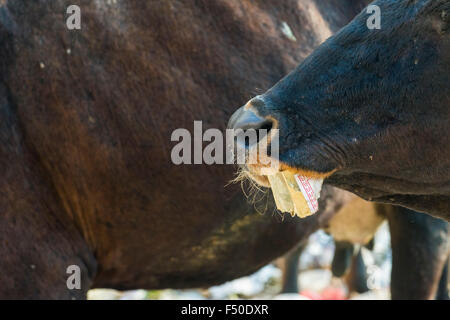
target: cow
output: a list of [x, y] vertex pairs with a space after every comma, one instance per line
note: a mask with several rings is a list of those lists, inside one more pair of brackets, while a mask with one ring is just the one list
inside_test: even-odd
[[[399, 205], [444, 219], [450, 220], [450, 24], [450, 2], [446, 0], [431, 0], [409, 1], [380, 0], [373, 3], [371, 8], [379, 8], [381, 23], [380, 28], [369, 28], [372, 17], [365, 9], [350, 23], [320, 46], [296, 68], [270, 89], [252, 99], [233, 116], [229, 126], [237, 128], [252, 119], [247, 128], [257, 129], [264, 126], [279, 130], [279, 150], [280, 170], [291, 170], [306, 176], [326, 179], [326, 183], [348, 190], [370, 201]], [[267, 177], [261, 174], [264, 163], [246, 165], [250, 174], [259, 184], [268, 185]]]
[[[210, 286], [252, 273], [290, 249], [318, 228], [319, 216], [300, 223], [289, 216], [282, 220], [277, 214], [261, 215], [243, 195], [238, 184], [225, 187], [235, 174], [234, 165], [174, 165], [170, 159], [171, 133], [178, 128], [191, 128], [194, 120], [203, 120], [205, 127], [224, 129], [226, 120], [234, 111], [233, 106], [267, 89], [303, 59], [320, 43], [348, 22], [363, 7], [350, 1], [298, 2], [210, 0], [186, 1], [78, 1], [81, 15], [81, 29], [69, 30], [66, 23], [69, 16], [66, 12], [72, 2], [65, 0], [0, 1], [0, 192], [0, 298], [20, 298], [83, 299], [90, 288], [181, 288]], [[77, 266], [81, 275], [81, 289], [70, 289], [65, 285]], [[273, 212], [274, 206], [269, 200], [267, 211]]]
[[[251, 273], [286, 252], [325, 223], [344, 203], [331, 189], [323, 190], [321, 213], [300, 222], [293, 218], [260, 213], [243, 195], [238, 185], [224, 186], [234, 177], [235, 167], [223, 165], [174, 165], [170, 159], [171, 133], [178, 128], [191, 128], [193, 120], [203, 120], [205, 127], [225, 129], [225, 121], [233, 112], [233, 106], [263, 92], [312, 52], [314, 48], [348, 22], [366, 3], [362, 1], [236, 1], [232, 0], [162, 1], [78, 1], [81, 15], [81, 29], [68, 30], [66, 11], [72, 3], [67, 0], [14, 1], [4, 0], [0, 2], [0, 207], [0, 298], [19, 299], [83, 299], [90, 288], [113, 288], [121, 290], [140, 288], [184, 288], [214, 285]], [[267, 197], [267, 213], [276, 209]], [[78, 275], [80, 281], [70, 282]]]

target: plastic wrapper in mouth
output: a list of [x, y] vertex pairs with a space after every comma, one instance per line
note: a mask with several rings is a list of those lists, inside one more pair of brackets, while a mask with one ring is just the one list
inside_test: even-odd
[[293, 216], [297, 215], [301, 218], [309, 216], [317, 212], [319, 208], [318, 201], [322, 187], [323, 179], [314, 179], [303, 176], [287, 171], [283, 171], [273, 175], [269, 175], [268, 178], [278, 210], [289, 213]]

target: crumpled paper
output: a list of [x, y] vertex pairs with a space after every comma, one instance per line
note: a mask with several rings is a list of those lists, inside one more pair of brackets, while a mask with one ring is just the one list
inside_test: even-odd
[[293, 216], [297, 215], [301, 218], [309, 216], [317, 212], [319, 208], [318, 201], [323, 182], [323, 179], [315, 179], [307, 177], [287, 171], [283, 171], [273, 175], [269, 175], [268, 178], [278, 210], [289, 213]]

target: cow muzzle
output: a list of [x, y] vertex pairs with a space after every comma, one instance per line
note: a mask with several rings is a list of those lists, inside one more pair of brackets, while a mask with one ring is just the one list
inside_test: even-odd
[[[268, 186], [267, 178], [263, 172], [270, 170], [276, 173], [278, 169], [273, 169], [268, 163], [273, 160], [271, 156], [273, 154], [269, 150], [268, 146], [272, 146], [273, 139], [276, 133], [277, 122], [273, 119], [268, 117], [264, 117], [259, 114], [257, 108], [264, 108], [264, 102], [257, 97], [251, 100], [244, 106], [238, 109], [231, 117], [228, 124], [228, 129], [234, 130], [235, 138], [240, 134], [244, 134], [247, 138], [237, 142], [237, 146], [246, 150], [247, 154], [246, 164], [241, 166], [244, 172], [253, 180], [261, 185]], [[253, 139], [247, 139], [249, 137], [256, 137]], [[278, 152], [275, 157], [278, 158]]]

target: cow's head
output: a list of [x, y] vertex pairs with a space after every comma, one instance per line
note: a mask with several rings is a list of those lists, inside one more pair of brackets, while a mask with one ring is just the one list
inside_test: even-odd
[[[290, 168], [307, 176], [316, 176], [328, 177], [327, 182], [352, 191], [367, 199], [404, 205], [441, 216], [450, 213], [450, 0], [381, 0], [373, 3], [381, 8], [381, 29], [369, 29], [366, 22], [370, 15], [364, 11], [347, 26], [321, 46], [297, 68], [264, 94], [254, 98], [238, 111], [229, 123], [231, 127], [257, 128], [270, 122], [270, 127], [279, 129], [279, 157], [282, 169]], [[258, 166], [247, 165], [247, 169], [259, 183], [264, 184], [266, 179], [258, 173]]]

